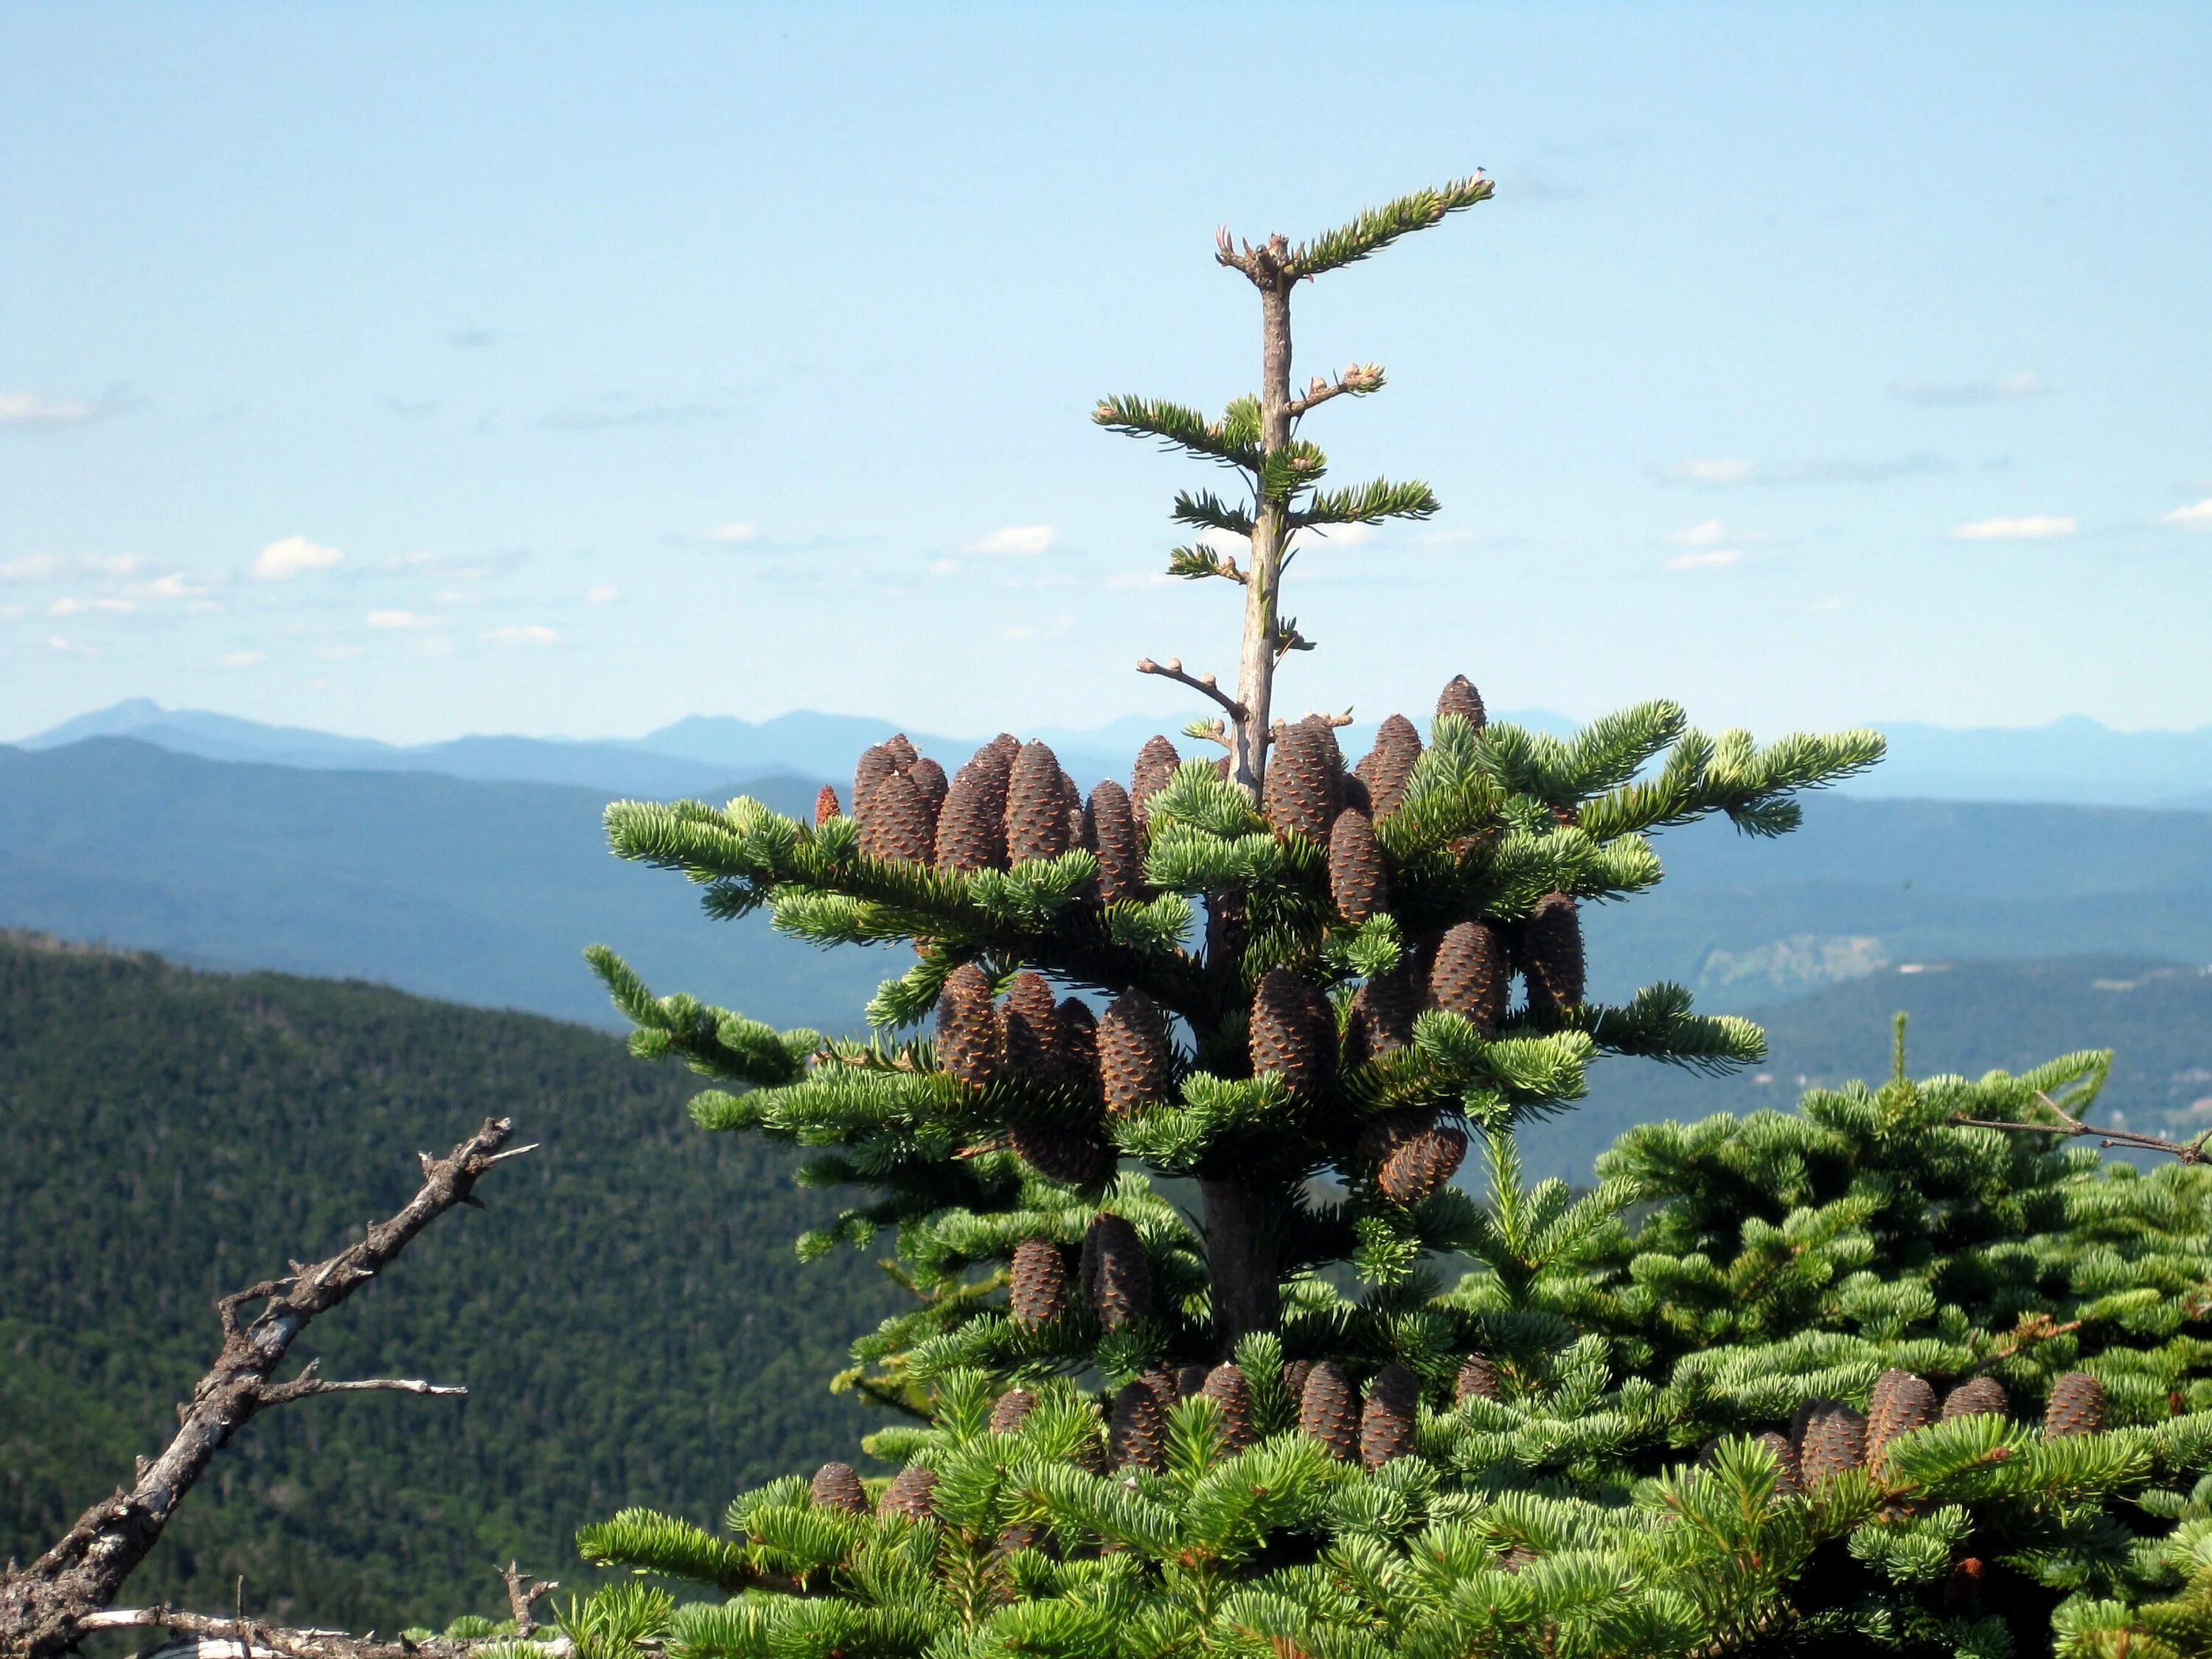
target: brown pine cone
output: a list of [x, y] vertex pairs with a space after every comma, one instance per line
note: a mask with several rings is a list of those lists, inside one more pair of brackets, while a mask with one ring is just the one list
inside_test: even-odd
[[1006, 836], [1008, 860], [1015, 866], [1030, 860], [1057, 858], [1073, 845], [1066, 799], [1061, 789], [1061, 772], [1052, 750], [1040, 741], [1024, 744], [1010, 775], [1006, 809]]
[[1430, 961], [1428, 997], [1433, 1006], [1462, 1014], [1486, 1036], [1493, 1036], [1507, 1010], [1510, 969], [1506, 951], [1495, 930], [1479, 921], [1464, 921], [1451, 927], [1437, 941]]
[[1110, 1212], [1101, 1212], [1092, 1221], [1084, 1239], [1081, 1266], [1085, 1300], [1104, 1330], [1118, 1330], [1149, 1317], [1152, 1305], [1152, 1288], [1150, 1265], [1140, 1236], [1127, 1219]]
[[1419, 1389], [1416, 1375], [1405, 1365], [1394, 1362], [1384, 1366], [1372, 1380], [1360, 1420], [1359, 1440], [1360, 1460], [1364, 1467], [1372, 1470], [1413, 1450]]
[[1447, 1126], [1433, 1126], [1424, 1130], [1394, 1148], [1384, 1158], [1377, 1174], [1377, 1188], [1394, 1203], [1408, 1208], [1423, 1203], [1447, 1187], [1465, 1156], [1468, 1142], [1463, 1131]]
[[1370, 1115], [1361, 1126], [1358, 1141], [1358, 1155], [1364, 1160], [1380, 1164], [1401, 1146], [1432, 1127], [1437, 1117], [1433, 1107], [1401, 1107]]
[[902, 1516], [915, 1521], [931, 1519], [935, 1512], [933, 1497], [937, 1479], [935, 1471], [911, 1465], [896, 1476], [878, 1503], [878, 1516]]
[[1992, 1376], [1974, 1376], [1952, 1389], [1944, 1398], [1941, 1414], [1943, 1421], [1964, 1415], [1982, 1414], [2008, 1415], [2009, 1401], [2002, 1382]]
[[861, 815], [869, 795], [882, 779], [898, 769], [890, 750], [884, 744], [875, 744], [864, 750], [856, 763], [852, 794], [854, 817]]
[[1007, 861], [1004, 820], [1010, 771], [1007, 761], [994, 749], [987, 747], [960, 769], [951, 783], [939, 814], [935, 852], [938, 868], [952, 872], [1005, 868]]
[[1042, 1524], [1034, 1522], [1018, 1522], [1001, 1530], [994, 1545], [994, 1557], [1000, 1560], [1021, 1550], [1043, 1549], [1048, 1531]]
[[1115, 1116], [1126, 1115], [1167, 1098], [1173, 1079], [1173, 1058], [1164, 1022], [1156, 1004], [1143, 991], [1132, 989], [1115, 1000], [1098, 1024], [1097, 1037], [1100, 1071], [1107, 1111]]
[[1099, 1085], [1098, 1020], [1087, 1004], [1076, 997], [1061, 1000], [1057, 1012], [1063, 1079], [1086, 1091], [1096, 1091]]
[[1481, 732], [1486, 724], [1486, 714], [1481, 697], [1474, 686], [1463, 674], [1455, 677], [1443, 689], [1438, 698], [1436, 712], [1438, 715], [1458, 714], [1466, 718], [1475, 731]]
[[1057, 1006], [1049, 984], [1035, 971], [1024, 970], [1014, 977], [1002, 1009], [1008, 1067], [1041, 1086], [1050, 1087], [1061, 1081], [1061, 1060]]
[[1072, 776], [1063, 768], [1059, 774], [1060, 790], [1070, 848], [1084, 846], [1085, 801], [1081, 790]]
[[1023, 746], [1021, 741], [1012, 733], [1002, 732], [992, 739], [980, 753], [988, 752], [995, 754], [1000, 757], [1010, 770]]
[[825, 784], [818, 790], [814, 813], [814, 824], [817, 829], [826, 823], [842, 816], [837, 794], [833, 787]]
[[1117, 1394], [1110, 1417], [1109, 1460], [1115, 1468], [1140, 1468], [1158, 1472], [1165, 1469], [1167, 1425], [1158, 1395], [1148, 1384], [1140, 1380], [1129, 1382]]
[[1342, 762], [1333, 729], [1319, 720], [1303, 720], [1283, 727], [1273, 754], [1266, 769], [1262, 791], [1262, 813], [1279, 833], [1295, 832], [1318, 844], [1327, 845], [1340, 804]]
[[1285, 1363], [1281, 1372], [1281, 1385], [1294, 1410], [1302, 1401], [1305, 1384], [1312, 1369], [1311, 1361], [1298, 1359]]
[[861, 1480], [852, 1466], [837, 1461], [823, 1464], [812, 1478], [810, 1486], [811, 1499], [816, 1506], [865, 1516], [869, 1507]]
[[1840, 1401], [1815, 1400], [1800, 1407], [1792, 1427], [1801, 1477], [1808, 1489], [1846, 1470], [1859, 1468], [1865, 1463], [1866, 1420], [1858, 1412]]
[[918, 759], [907, 771], [908, 777], [928, 806], [933, 823], [949, 792], [948, 780], [942, 766], [934, 759], [923, 757]]
[[1206, 1376], [1200, 1392], [1215, 1401], [1220, 1414], [1226, 1449], [1233, 1453], [1250, 1446], [1255, 1438], [1249, 1383], [1240, 1368], [1233, 1363], [1224, 1363], [1213, 1367]]
[[1787, 1436], [1769, 1431], [1757, 1437], [1774, 1458], [1778, 1471], [1775, 1490], [1777, 1496], [1790, 1497], [1800, 1495], [1804, 1488], [1796, 1448]]
[[1083, 812], [1084, 844], [1094, 852], [1099, 862], [1098, 896], [1103, 902], [1141, 902], [1144, 893], [1140, 838], [1127, 793], [1118, 783], [1108, 779], [1095, 787]]
[[1265, 973], [1255, 992], [1249, 1022], [1249, 1049], [1254, 1073], [1279, 1074], [1292, 1094], [1310, 1097], [1321, 1092], [1330, 1078], [1328, 1059], [1320, 1040], [1315, 992], [1287, 968], [1275, 968]]
[[1356, 811], [1371, 820], [1375, 817], [1371, 793], [1364, 777], [1356, 772], [1347, 771], [1342, 774], [1340, 780], [1340, 811]]
[[1148, 739], [1140, 750], [1133, 772], [1129, 792], [1133, 818], [1140, 832], [1148, 822], [1148, 799], [1172, 779], [1182, 763], [1175, 745], [1164, 736], [1157, 735]]
[[865, 854], [881, 860], [929, 863], [934, 849], [935, 820], [929, 805], [907, 774], [891, 771], [880, 779], [856, 810], [860, 828], [860, 848]]
[[1334, 1361], [1324, 1360], [1312, 1364], [1300, 1395], [1299, 1425], [1302, 1431], [1322, 1442], [1335, 1455], [1348, 1462], [1358, 1456], [1360, 1406], [1348, 1376]]
[[2106, 1408], [2106, 1389], [2099, 1380], [2087, 1372], [2075, 1371], [2062, 1376], [2053, 1383], [2047, 1400], [2044, 1429], [2045, 1438], [2098, 1434], [2104, 1427]]
[[977, 965], [963, 963], [948, 975], [937, 1002], [937, 1053], [941, 1066], [958, 1080], [973, 1087], [985, 1087], [998, 1079], [1005, 1069], [1005, 1034], [1002, 1022], [993, 1001], [990, 980]]
[[994, 1433], [1010, 1433], [1017, 1430], [1036, 1403], [1036, 1396], [1027, 1389], [1017, 1387], [1008, 1390], [994, 1401], [988, 1424], [988, 1431]]
[[1010, 1300], [1013, 1323], [1022, 1330], [1035, 1330], [1059, 1320], [1066, 1312], [1069, 1299], [1065, 1261], [1059, 1245], [1048, 1238], [1030, 1236], [1017, 1244], [1012, 1261]]
[[1422, 989], [1419, 963], [1409, 951], [1395, 969], [1366, 981], [1352, 997], [1351, 1025], [1356, 1036], [1356, 1050], [1364, 1060], [1381, 1060], [1411, 1042], [1413, 1023], [1420, 1009]]
[[903, 732], [895, 734], [880, 745], [894, 769], [902, 772], [909, 770], [918, 763], [920, 757], [914, 745]]
[[1907, 1370], [1894, 1368], [1884, 1371], [1875, 1385], [1870, 1396], [1867, 1424], [1868, 1468], [1880, 1473], [1887, 1445], [1897, 1437], [1935, 1421], [1938, 1407], [1933, 1388], [1923, 1378]]
[[1582, 1002], [1584, 994], [1584, 951], [1577, 911], [1573, 899], [1555, 891], [1542, 897], [1519, 929], [1519, 954], [1531, 1012], [1540, 1018], [1553, 1017]]
[[1502, 1399], [1494, 1364], [1486, 1356], [1473, 1353], [1463, 1361], [1455, 1378], [1454, 1396], [1455, 1404], [1474, 1397], [1497, 1403]]
[[1181, 1387], [1178, 1373], [1164, 1364], [1158, 1364], [1147, 1370], [1138, 1380], [1152, 1391], [1161, 1411], [1164, 1414], [1184, 1397]]
[[1078, 1188], [1097, 1187], [1109, 1179], [1116, 1169], [1116, 1156], [1113, 1150], [1085, 1135], [1054, 1127], [1017, 1123], [1008, 1126], [1008, 1139], [1014, 1152], [1045, 1178]]
[[1179, 1401], [1193, 1398], [1201, 1392], [1212, 1368], [1204, 1361], [1188, 1363], [1178, 1368], [1176, 1376], [1176, 1398]]
[[1378, 819], [1395, 811], [1401, 801], [1413, 771], [1424, 749], [1415, 726], [1402, 714], [1393, 714], [1381, 724], [1374, 750], [1360, 763], [1359, 771], [1369, 789], [1372, 804], [1371, 816]]
[[1346, 809], [1337, 816], [1329, 835], [1329, 874], [1332, 896], [1341, 915], [1354, 925], [1364, 922], [1388, 907], [1388, 881], [1370, 818], [1359, 811]]

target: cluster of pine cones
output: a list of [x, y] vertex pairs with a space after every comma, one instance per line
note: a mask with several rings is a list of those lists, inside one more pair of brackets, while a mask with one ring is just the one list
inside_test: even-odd
[[[1866, 1413], [1834, 1401], [1810, 1401], [1798, 1409], [1789, 1435], [1771, 1431], [1758, 1437], [1771, 1452], [1780, 1470], [1779, 1490], [1787, 1495], [1800, 1492], [1848, 1469], [1863, 1468], [1880, 1474], [1884, 1469], [1887, 1445], [1905, 1433], [1936, 1422], [1968, 1415], [2007, 1415], [2010, 1404], [2002, 1383], [1989, 1375], [1972, 1378], [1950, 1389], [1939, 1404], [1934, 1389], [1925, 1378], [1893, 1368], [1876, 1380]], [[2077, 1370], [2057, 1378], [2048, 1395], [2044, 1425], [2045, 1437], [2081, 1436], [2101, 1431], [2106, 1418], [2106, 1393], [2099, 1380]]]

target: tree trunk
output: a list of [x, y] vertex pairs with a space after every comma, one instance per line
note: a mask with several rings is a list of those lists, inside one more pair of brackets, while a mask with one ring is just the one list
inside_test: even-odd
[[1239, 1339], [1250, 1333], [1275, 1330], [1280, 1321], [1276, 1225], [1267, 1194], [1251, 1182], [1232, 1178], [1201, 1178], [1200, 1183], [1207, 1258], [1217, 1331], [1222, 1358], [1227, 1358]]
[[[1271, 721], [1272, 680], [1279, 649], [1278, 602], [1280, 572], [1287, 539], [1286, 509], [1282, 501], [1269, 501], [1263, 489], [1256, 501], [1240, 663], [1238, 700], [1245, 713], [1232, 734], [1231, 776], [1257, 799], [1262, 785]], [[1261, 447], [1270, 456], [1287, 442], [1291, 433], [1290, 379], [1291, 349], [1289, 283], [1279, 275], [1261, 287], [1263, 319], [1263, 365], [1261, 389]]]

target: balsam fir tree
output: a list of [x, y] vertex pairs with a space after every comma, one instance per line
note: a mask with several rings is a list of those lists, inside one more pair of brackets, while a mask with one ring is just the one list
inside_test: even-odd
[[[2193, 1348], [2061, 1381], [2041, 1432], [1987, 1410], [1928, 1423], [1932, 1389], [2002, 1373], [2020, 1389], [2084, 1352], [2081, 1320], [2045, 1283], [2066, 1262], [2130, 1289], [2203, 1280], [2203, 1248], [2170, 1213], [2146, 1222], [2155, 1245], [2053, 1244], [2063, 1154], [1931, 1120], [1868, 1152], [1860, 1115], [1799, 1145], [1771, 1127], [1631, 1138], [1592, 1198], [1518, 1185], [1512, 1126], [1572, 1104], [1594, 1060], [1620, 1054], [1717, 1071], [1759, 1058], [1761, 1034], [1662, 983], [1614, 1007], [1588, 1000], [1580, 907], [1627, 898], [1661, 878], [1649, 833], [1717, 812], [1754, 836], [1792, 829], [1798, 794], [1873, 763], [1879, 738], [1705, 736], [1670, 702], [1645, 703], [1560, 740], [1492, 722], [1466, 678], [1445, 686], [1426, 733], [1395, 714], [1355, 767], [1338, 750], [1342, 717], [1276, 718], [1276, 670], [1313, 643], [1280, 607], [1301, 532], [1430, 516], [1438, 504], [1421, 483], [1334, 485], [1302, 421], [1322, 404], [1382, 388], [1372, 364], [1291, 391], [1291, 292], [1490, 197], [1480, 176], [1405, 198], [1310, 242], [1218, 245], [1261, 303], [1261, 381], [1217, 418], [1145, 398], [1108, 398], [1096, 420], [1226, 469], [1243, 492], [1179, 494], [1171, 573], [1241, 587], [1244, 623], [1235, 695], [1175, 660], [1142, 663], [1219, 707], [1185, 734], [1224, 752], [1188, 760], [1163, 736], [1085, 797], [1044, 744], [1003, 734], [951, 772], [894, 738], [802, 824], [750, 801], [611, 806], [616, 851], [690, 876], [719, 918], [767, 908], [781, 931], [824, 945], [909, 944], [918, 960], [870, 1003], [866, 1039], [784, 1030], [645, 987], [610, 951], [592, 953], [646, 1057], [678, 1057], [718, 1081], [692, 1108], [703, 1128], [763, 1133], [809, 1149], [800, 1180], [854, 1194], [800, 1249], [870, 1246], [889, 1231], [912, 1306], [857, 1343], [846, 1385], [909, 1417], [866, 1443], [888, 1478], [836, 1462], [738, 1498], [724, 1535], [638, 1510], [586, 1531], [587, 1556], [710, 1586], [730, 1599], [678, 1607], [663, 1592], [625, 1587], [574, 1619], [587, 1650], [663, 1637], [684, 1656], [1068, 1655], [1686, 1654], [1836, 1638], [1998, 1652], [2010, 1627], [1975, 1604], [1929, 1602], [1972, 1549], [2064, 1560], [2035, 1582], [2112, 1589], [2130, 1544], [2071, 1542], [2110, 1492], [2202, 1463], [2212, 1427], [2190, 1410], [2153, 1429], [2140, 1376], [2193, 1377]], [[2141, 1622], [2125, 1595], [2069, 1601], [2089, 1644]], [[2192, 1560], [2131, 1561], [2137, 1602]], [[1487, 1205], [1455, 1181], [1474, 1141], [1491, 1164]], [[1961, 1266], [2007, 1226], [2023, 1241], [2004, 1267]], [[2158, 1504], [2200, 1514], [2203, 1494], [2168, 1487]], [[1449, 1290], [1440, 1268], [1455, 1255], [1480, 1265]]]

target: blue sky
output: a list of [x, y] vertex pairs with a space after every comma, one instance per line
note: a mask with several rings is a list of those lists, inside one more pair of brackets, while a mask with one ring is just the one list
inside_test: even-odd
[[1308, 422], [1341, 477], [1424, 476], [1445, 503], [1432, 524], [1315, 550], [1294, 574], [1290, 605], [1322, 648], [1291, 666], [1278, 705], [1425, 708], [1449, 673], [1469, 672], [1495, 704], [1591, 714], [1639, 696], [1675, 695], [1710, 725], [2032, 724], [2078, 711], [2127, 727], [2212, 722], [2212, 10], [2203, 6], [1060, 7], [124, 6], [18, 3], [0, 11], [0, 738], [129, 696], [403, 740], [477, 731], [631, 733], [689, 713], [869, 712], [963, 732], [1198, 711], [1128, 668], [1141, 653], [1231, 665], [1235, 596], [1160, 580], [1172, 489], [1208, 476], [1088, 424], [1098, 394], [1146, 391], [1218, 408], [1257, 372], [1252, 294], [1210, 260], [1212, 227], [1312, 233], [1394, 191], [1484, 166], [1498, 198], [1298, 295], [1299, 376], [1360, 358], [1386, 364], [1390, 389]]

